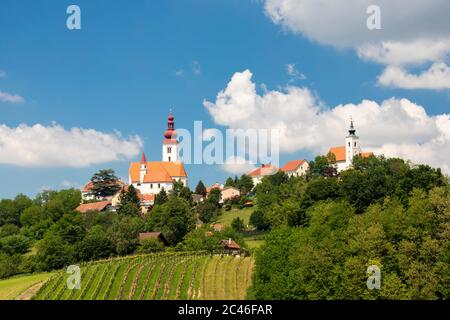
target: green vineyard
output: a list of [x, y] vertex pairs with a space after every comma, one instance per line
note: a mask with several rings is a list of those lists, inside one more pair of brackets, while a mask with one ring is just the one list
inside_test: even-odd
[[40, 289], [33, 299], [39, 300], [151, 300], [206, 299], [245, 299], [247, 288], [250, 286], [253, 266], [253, 259], [249, 257], [217, 256], [188, 254], [150, 254], [146, 255], [120, 258], [80, 265], [81, 277], [79, 289], [68, 289], [67, 281], [71, 274], [61, 271], [52, 276]]

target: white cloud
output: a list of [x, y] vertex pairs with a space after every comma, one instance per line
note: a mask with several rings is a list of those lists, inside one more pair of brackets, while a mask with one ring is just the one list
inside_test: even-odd
[[[281, 153], [290, 153], [300, 150], [304, 150], [319, 154], [325, 154], [331, 146], [342, 145], [348, 129], [349, 117], [353, 118], [364, 149], [386, 152], [389, 156], [402, 156], [417, 163], [428, 163], [448, 170], [448, 160], [450, 156], [450, 115], [429, 116], [423, 107], [405, 99], [390, 99], [379, 103], [365, 99], [358, 104], [346, 104], [327, 109], [308, 89], [290, 86], [283, 91], [268, 91], [260, 95], [256, 92], [256, 85], [251, 81], [252, 73], [247, 70], [235, 73], [225, 89], [218, 94], [215, 102], [203, 102], [216, 124], [235, 129], [278, 129], [280, 136], [279, 148]], [[423, 153], [416, 150], [423, 146]], [[410, 153], [407, 146], [412, 146]]]
[[379, 84], [385, 86], [398, 87], [408, 89], [450, 89], [450, 67], [443, 63], [434, 63], [428, 70], [424, 71], [418, 75], [408, 74], [403, 68], [394, 66], [388, 66], [380, 76], [379, 75], [378, 82]]
[[1, 102], [16, 103], [22, 103], [26, 100], [21, 96], [16, 94], [11, 94], [0, 90], [0, 100]]
[[2, 70], [0, 70], [0, 78], [5, 77], [6, 77], [6, 72]]
[[38, 124], [31, 126], [22, 124], [17, 127], [9, 127], [5, 125], [0, 125], [0, 163], [26, 167], [37, 167], [41, 166], [52, 167], [81, 167], [118, 160], [128, 159], [137, 155], [142, 148], [142, 142], [139, 136], [134, 136], [123, 138], [119, 132], [109, 133], [100, 132], [93, 129], [73, 128], [67, 130], [61, 126], [56, 124], [45, 126]]
[[306, 78], [306, 76], [302, 73], [301, 73], [296, 69], [296, 65], [294, 64], [287, 64], [286, 66], [286, 70], [287, 74], [295, 80], [296, 79], [301, 80], [305, 80]]
[[222, 170], [232, 174], [242, 174], [247, 173], [254, 169], [255, 165], [250, 163], [249, 161], [243, 158], [235, 156], [233, 156], [226, 159], [224, 164], [221, 165]]
[[[295, 33], [300, 34], [313, 41], [338, 48], [354, 48], [361, 59], [372, 61], [386, 65], [393, 66], [418, 65], [429, 62], [445, 62], [450, 52], [450, 20], [448, 16], [450, 9], [450, 0], [430, 0], [426, 1], [418, 0], [336, 0], [327, 2], [314, 0], [265, 0], [265, 12], [272, 21]], [[366, 25], [368, 15], [365, 10], [371, 5], [378, 5], [381, 9], [381, 30], [369, 30]], [[407, 88], [414, 85], [410, 84], [409, 80], [414, 78], [407, 77], [400, 88]], [[425, 89], [440, 89], [429, 84]]]

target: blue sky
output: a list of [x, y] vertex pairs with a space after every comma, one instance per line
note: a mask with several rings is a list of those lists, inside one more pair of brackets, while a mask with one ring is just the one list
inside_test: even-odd
[[[106, 1], [44, 1], [4, 0], [0, 6], [0, 70], [5, 73], [0, 78], [0, 92], [19, 95], [25, 100], [21, 104], [0, 99], [1, 125], [14, 128], [21, 124], [50, 126], [54, 122], [68, 130], [74, 127], [90, 129], [105, 133], [120, 131], [124, 138], [137, 135], [141, 137], [148, 160], [160, 160], [162, 135], [170, 107], [174, 111], [176, 127], [191, 129], [195, 120], [203, 120], [203, 127], [216, 127], [224, 129], [203, 105], [204, 100], [214, 102], [219, 91], [224, 90], [234, 74], [249, 69], [253, 75], [252, 81], [258, 84], [264, 83], [269, 90], [278, 90], [289, 85], [307, 88], [327, 108], [349, 103], [358, 104], [364, 99], [380, 102], [393, 97], [406, 99], [424, 107], [429, 117], [449, 113], [450, 91], [422, 89], [413, 90], [379, 85], [376, 80], [386, 65], [361, 59], [351, 47], [339, 48], [301, 35], [275, 23], [265, 11], [263, 1], [226, 0]], [[86, 166], [68, 166], [52, 163], [51, 157], [46, 165], [21, 164], [21, 158], [0, 160], [0, 197], [11, 197], [20, 192], [33, 195], [43, 188], [80, 187], [99, 168], [114, 168], [119, 176], [126, 178], [130, 160], [107, 161]], [[230, 174], [217, 166], [187, 165], [191, 188], [201, 179], [209, 184], [223, 180]], [[82, 29], [69, 31], [66, 27], [66, 7], [73, 3], [81, 7]], [[281, 154], [281, 162], [297, 158], [312, 158], [315, 153], [313, 148], [298, 148]], [[286, 72], [286, 64], [294, 64], [297, 71], [305, 75], [307, 79], [295, 79]]]

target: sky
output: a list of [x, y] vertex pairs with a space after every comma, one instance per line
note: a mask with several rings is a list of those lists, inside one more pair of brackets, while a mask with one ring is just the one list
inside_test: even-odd
[[[169, 111], [173, 110], [176, 128], [193, 129], [194, 121], [202, 121], [204, 129], [275, 129], [280, 131], [280, 164], [293, 159], [312, 159], [317, 155], [326, 153], [330, 146], [343, 144], [350, 117], [354, 119], [363, 149], [388, 156], [399, 156], [417, 163], [426, 163], [450, 173], [450, 19], [450, 2], [442, 0], [421, 1], [417, 0], [339, 0], [318, 2], [313, 0], [202, 0], [126, 1], [82, 0], [62, 1], [3, 0], [0, 7], [0, 198], [14, 197], [18, 192], [33, 196], [44, 189], [79, 188], [99, 169], [113, 168], [119, 177], [127, 180], [129, 161], [137, 161], [143, 149], [149, 161], [161, 161], [161, 145]], [[192, 164], [186, 166], [190, 187], [194, 188], [200, 178], [208, 185], [246, 171], [250, 166]], [[70, 15], [66, 11], [71, 3], [81, 8], [81, 30], [69, 30], [65, 23]], [[367, 19], [380, 17], [381, 30], [367, 28]], [[379, 17], [366, 10], [374, 4], [380, 8]]]

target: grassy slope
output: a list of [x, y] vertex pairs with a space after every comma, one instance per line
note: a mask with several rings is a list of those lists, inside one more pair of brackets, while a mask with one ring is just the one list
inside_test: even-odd
[[20, 276], [7, 279], [3, 280], [0, 280], [0, 300], [11, 300], [16, 298], [20, 294], [29, 288], [39, 283], [47, 280], [53, 273], [39, 273], [41, 274], [36, 274], [24, 276]]
[[[255, 209], [253, 206], [249, 208], [237, 209], [233, 209], [229, 211], [222, 210], [220, 215], [215, 223], [220, 223], [226, 226], [231, 226], [232, 221], [237, 217], [243, 218], [245, 225], [249, 225], [249, 220], [251, 215]], [[244, 239], [250, 249], [256, 248], [260, 246], [265, 242], [263, 233], [259, 233], [256, 235], [250, 235], [248, 236], [244, 235]]]

